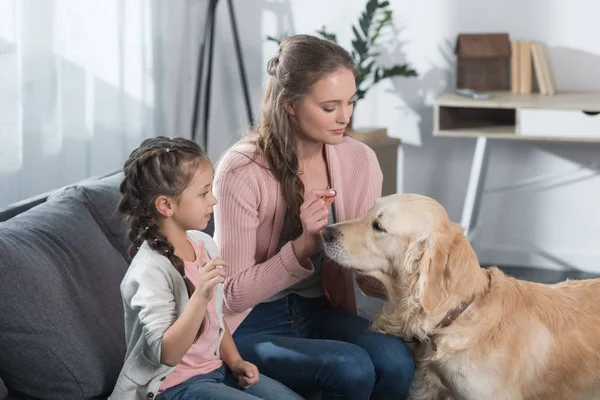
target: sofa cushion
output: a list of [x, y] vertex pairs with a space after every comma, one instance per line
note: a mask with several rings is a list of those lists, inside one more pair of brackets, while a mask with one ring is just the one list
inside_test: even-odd
[[84, 203], [75, 196], [61, 196], [40, 205], [8, 221], [0, 223], [0, 347], [0, 375], [7, 387], [30, 397], [42, 399], [85, 399], [109, 396], [124, 361], [125, 348], [123, 314], [119, 285], [128, 266], [121, 253], [111, 244]]
[[[109, 240], [126, 259], [130, 243], [125, 234], [124, 219], [122, 214], [117, 211], [117, 207], [120, 196], [119, 187], [123, 178], [123, 173], [119, 172], [103, 178], [93, 178], [62, 189], [51, 195], [49, 199], [50, 201], [67, 196], [76, 198], [83, 202]], [[206, 227], [203, 231], [213, 237], [214, 229], [214, 224], [212, 218]]]
[[81, 201], [86, 207], [113, 246], [122, 254], [126, 256], [129, 241], [125, 238], [124, 219], [121, 213], [117, 212], [117, 207], [120, 196], [119, 187], [123, 178], [123, 173], [119, 172], [100, 179], [96, 178], [89, 179], [57, 191], [49, 197], [49, 201], [53, 201], [64, 197], [73, 197]]

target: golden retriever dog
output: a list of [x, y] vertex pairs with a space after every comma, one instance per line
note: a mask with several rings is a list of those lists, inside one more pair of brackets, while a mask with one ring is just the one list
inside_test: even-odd
[[452, 222], [441, 205], [428, 197], [410, 194], [388, 196], [379, 199], [373, 209], [361, 218], [332, 225], [323, 230], [326, 255], [339, 264], [376, 279], [385, 287], [386, 300], [373, 325], [376, 330], [404, 338], [414, 351], [417, 369], [410, 395], [412, 399], [465, 399], [469, 400], [518, 399], [560, 400], [565, 399], [600, 399], [600, 280], [571, 281], [550, 285], [521, 281], [508, 276], [496, 268], [482, 269], [461, 225]]

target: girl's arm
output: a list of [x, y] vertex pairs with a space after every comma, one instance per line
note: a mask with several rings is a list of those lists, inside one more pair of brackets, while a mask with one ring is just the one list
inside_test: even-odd
[[173, 280], [165, 270], [174, 267], [157, 263], [140, 261], [132, 263], [121, 285], [123, 301], [135, 312], [133, 316], [125, 315], [126, 323], [134, 323], [128, 320], [132, 317], [139, 320], [146, 341], [151, 351], [148, 355], [152, 362], [175, 366], [181, 360], [193, 342], [204, 318], [207, 304], [213, 293], [209, 289], [224, 281], [226, 273], [221, 269], [217, 269], [214, 265], [226, 265], [224, 261], [217, 259], [210, 262], [198, 269], [198, 284], [194, 293], [185, 307], [183, 313], [178, 316], [177, 311], [177, 300], [169, 283]]
[[164, 333], [177, 321], [177, 313], [176, 300], [172, 289], [169, 284], [171, 279], [165, 269], [172, 267], [162, 266], [157, 263], [138, 261], [134, 259], [121, 285], [122, 296], [127, 309], [132, 309], [134, 315], [125, 314], [126, 325], [134, 323], [133, 318], [139, 320], [144, 337], [150, 349], [149, 359], [154, 363], [161, 363], [162, 344]]
[[[196, 286], [195, 290], [191, 296], [183, 312], [171, 326], [167, 330], [163, 336], [161, 354], [161, 363], [172, 367], [177, 365], [195, 341], [197, 335], [206, 312], [207, 305], [214, 295], [216, 285], [224, 282], [226, 275], [225, 270], [216, 266], [227, 266], [226, 262], [219, 258], [215, 258], [198, 267]], [[202, 241], [200, 254], [204, 253], [204, 245]]]
[[238, 351], [237, 347], [234, 342], [231, 334], [226, 323], [224, 327], [224, 332], [220, 347], [220, 354], [221, 358], [226, 365], [231, 369], [233, 369], [232, 366], [239, 362], [243, 361], [241, 356]]
[[208, 301], [202, 297], [192, 295], [182, 314], [177, 319], [167, 330], [163, 335], [160, 360], [161, 364], [173, 367], [177, 365], [192, 345], [203, 320], [207, 309]]
[[251, 386], [260, 381], [259, 372], [256, 366], [243, 360], [240, 355], [234, 342], [230, 332], [226, 324], [225, 324], [224, 329], [225, 329], [220, 348], [220, 354], [223, 361], [229, 368], [238, 380], [240, 387], [246, 389]]

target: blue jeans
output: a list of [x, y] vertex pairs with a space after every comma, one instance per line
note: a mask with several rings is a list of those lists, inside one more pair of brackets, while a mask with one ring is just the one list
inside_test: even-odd
[[243, 358], [257, 365], [259, 370], [304, 396], [321, 391], [323, 400], [336, 399], [403, 399], [407, 396], [413, 379], [415, 366], [412, 353], [402, 341], [395, 337], [370, 331], [367, 319], [332, 308], [324, 297], [313, 299], [291, 294], [279, 300], [260, 304], [252, 310], [232, 336]]
[[302, 398], [284, 385], [268, 377], [261, 374], [259, 382], [245, 390], [240, 388], [237, 380], [226, 366], [223, 366], [209, 373], [193, 377], [182, 383], [166, 390], [156, 397], [156, 400], [251, 400], [261, 399], [278, 400], [301, 400]]

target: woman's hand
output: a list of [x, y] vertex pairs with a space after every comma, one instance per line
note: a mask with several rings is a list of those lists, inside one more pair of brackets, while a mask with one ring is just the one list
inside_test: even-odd
[[[215, 258], [203, 265], [199, 265], [197, 270], [196, 289], [193, 295], [198, 296], [203, 300], [207, 302], [211, 300], [214, 295], [214, 290], [217, 284], [225, 282], [226, 273], [222, 268], [218, 268], [218, 266], [228, 266], [227, 262], [219, 258]], [[204, 245], [201, 241], [199, 254], [205, 254]]]
[[323, 248], [323, 239], [321, 235], [321, 230], [328, 225], [328, 221], [329, 209], [334, 200], [336, 193], [334, 190], [312, 190], [308, 195], [300, 208], [300, 218], [302, 225], [303, 231], [302, 235], [293, 242], [294, 251], [299, 261], [303, 262], [311, 256]]
[[257, 367], [253, 364], [249, 362], [243, 360], [239, 360], [231, 365], [230, 368], [234, 376], [234, 377], [238, 379], [239, 386], [243, 389], [247, 389], [260, 381], [259, 373]]

